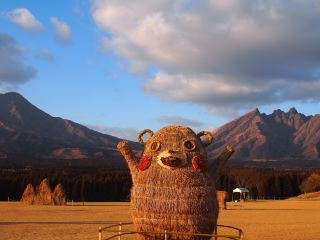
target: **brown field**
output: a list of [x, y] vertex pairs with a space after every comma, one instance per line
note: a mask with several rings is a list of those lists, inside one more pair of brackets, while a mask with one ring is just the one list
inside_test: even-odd
[[[128, 203], [92, 203], [79, 206], [29, 206], [18, 203], [14, 203], [0, 202], [0, 239], [5, 240], [28, 239], [32, 240], [43, 239], [49, 240], [62, 239], [76, 239], [83, 240], [88, 239], [98, 240], [98, 226], [106, 226], [106, 221], [130, 221], [129, 211], [129, 207]], [[309, 240], [320, 239], [320, 201], [311, 201], [291, 199], [292, 200], [272, 201], [264, 201], [233, 203], [227, 203], [228, 210], [222, 210], [218, 222], [220, 224], [234, 226], [242, 229], [245, 234], [245, 239], [250, 240], [261, 239], [298, 240], [302, 239]]]

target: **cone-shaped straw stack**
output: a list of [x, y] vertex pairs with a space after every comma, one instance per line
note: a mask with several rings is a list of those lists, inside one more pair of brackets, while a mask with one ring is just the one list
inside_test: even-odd
[[24, 191], [22, 196], [21, 201], [22, 202], [26, 204], [29, 204], [30, 205], [34, 203], [35, 193], [33, 186], [30, 184], [28, 184]]
[[48, 179], [44, 178], [46, 179], [43, 179], [39, 186], [36, 189], [36, 194], [35, 201], [34, 199], [35, 204], [40, 205], [54, 205], [53, 197], [52, 196], [51, 189], [49, 185]]
[[66, 195], [61, 184], [58, 184], [55, 188], [53, 194], [52, 192], [47, 178], [46, 178], [41, 181], [40, 185], [36, 187], [35, 191], [34, 188], [31, 184], [28, 184], [24, 191], [24, 192], [20, 201], [26, 204], [33, 205], [31, 204], [38, 205], [65, 205], [66, 203]]
[[57, 205], [66, 205], [66, 197], [65, 193], [61, 184], [58, 184], [55, 188], [52, 195], [53, 195], [54, 204]]

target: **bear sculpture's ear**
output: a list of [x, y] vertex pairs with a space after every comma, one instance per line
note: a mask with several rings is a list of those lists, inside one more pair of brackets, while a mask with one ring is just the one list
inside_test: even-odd
[[[213, 136], [211, 132], [207, 131], [202, 131], [197, 134], [197, 135], [200, 139], [202, 143], [203, 146], [206, 147], [211, 144], [213, 140]], [[207, 139], [205, 141], [200, 138], [203, 136]]]
[[147, 133], [151, 136], [148, 138], [148, 139], [152, 137], [154, 133], [152, 133], [154, 132], [148, 129], [145, 129], [138, 133], [137, 137], [138, 141], [141, 145], [144, 145], [145, 143], [142, 138], [143, 135]]

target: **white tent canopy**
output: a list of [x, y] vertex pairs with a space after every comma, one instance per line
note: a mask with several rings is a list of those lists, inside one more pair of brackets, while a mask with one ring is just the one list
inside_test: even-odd
[[249, 190], [245, 188], [237, 188], [233, 190], [233, 192], [244, 193], [249, 193]]
[[249, 190], [245, 188], [237, 188], [233, 190], [232, 197], [232, 202], [234, 199], [234, 193], [240, 193], [240, 199], [238, 200], [245, 199], [246, 199], [246, 194], [249, 193]]

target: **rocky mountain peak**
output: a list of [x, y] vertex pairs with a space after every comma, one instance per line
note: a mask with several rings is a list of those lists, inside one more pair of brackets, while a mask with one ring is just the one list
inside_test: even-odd
[[235, 152], [233, 159], [274, 159], [278, 160], [289, 159], [320, 159], [320, 119], [319, 115], [311, 116], [306, 116], [298, 112], [295, 108], [291, 108], [287, 113], [279, 109], [268, 115], [263, 113], [261, 114], [259, 110], [255, 109], [232, 121], [215, 130], [215, 136], [213, 144], [208, 149], [212, 156], [217, 156], [222, 150], [226, 144], [230, 144], [234, 146]]
[[268, 115], [266, 115], [266, 119], [271, 122], [277, 122], [277, 123], [287, 127], [293, 128], [296, 130], [297, 130], [311, 118], [304, 115], [305, 114], [300, 113], [293, 107], [287, 112], [285, 112], [279, 109], [275, 110], [272, 114]]
[[261, 114], [258, 108], [254, 108], [256, 109], [253, 109], [245, 114], [243, 115], [259, 115], [257, 116], [261, 115]]
[[292, 107], [293, 108], [289, 108], [291, 109], [287, 112], [292, 115], [298, 114], [298, 110], [297, 112], [296, 108]]

